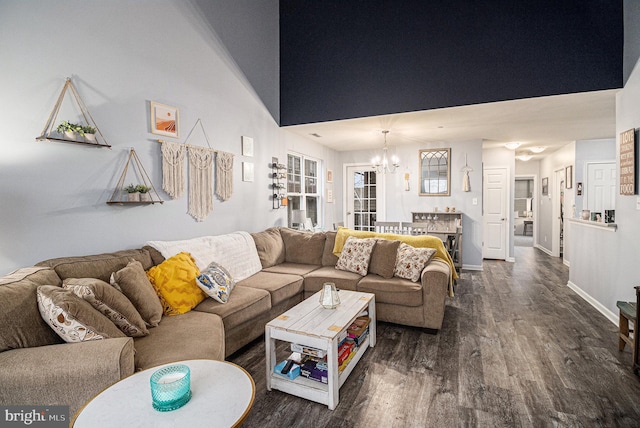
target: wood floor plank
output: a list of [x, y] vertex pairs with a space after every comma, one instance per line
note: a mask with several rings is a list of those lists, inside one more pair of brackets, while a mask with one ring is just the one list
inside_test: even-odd
[[[377, 346], [368, 350], [340, 390], [340, 403], [333, 412], [325, 406], [277, 391], [266, 392], [263, 339], [257, 340], [232, 356], [230, 360], [242, 366], [253, 376], [256, 386], [254, 406], [245, 423], [244, 427], [398, 427], [636, 427], [640, 426], [640, 378], [631, 371], [631, 350], [619, 352], [617, 346], [617, 327], [567, 287], [568, 269], [561, 261], [533, 248], [516, 247], [516, 263], [485, 260], [482, 271], [463, 271], [455, 289], [456, 297], [448, 300], [442, 329], [435, 335], [416, 328], [379, 322]], [[286, 344], [278, 343], [278, 355], [286, 354]]]

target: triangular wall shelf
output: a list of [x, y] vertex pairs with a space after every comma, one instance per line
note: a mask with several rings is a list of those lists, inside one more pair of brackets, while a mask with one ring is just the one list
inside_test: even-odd
[[[117, 204], [121, 205], [128, 204], [153, 204], [158, 203], [162, 204], [163, 202], [154, 187], [147, 173], [141, 163], [134, 149], [132, 148], [121, 176], [112, 195], [107, 204]], [[151, 189], [147, 192], [150, 200], [136, 200], [134, 201], [128, 200], [128, 196], [125, 196], [125, 190], [126, 176], [130, 166], [134, 169], [134, 175], [137, 180], [143, 180], [141, 184]]]
[[[111, 148], [94, 121], [86, 106], [80, 97], [75, 87], [70, 78], [66, 78], [64, 86], [41, 134], [41, 135], [35, 139], [39, 141], [46, 140], [88, 145], [96, 147], [104, 147]], [[94, 127], [96, 130], [95, 137], [95, 141], [90, 140], [81, 135], [77, 135], [77, 137], [71, 138], [59, 133], [55, 130], [57, 118], [59, 112], [66, 94], [69, 88], [73, 96], [87, 125]]]

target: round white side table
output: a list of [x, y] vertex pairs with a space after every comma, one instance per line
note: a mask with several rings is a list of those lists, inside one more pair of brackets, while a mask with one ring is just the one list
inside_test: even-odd
[[[241, 425], [252, 407], [255, 395], [255, 384], [250, 375], [241, 367], [229, 362], [210, 360], [187, 360], [148, 369], [134, 374], [109, 387], [92, 399], [75, 415], [72, 426], [77, 428], [116, 427], [124, 428], [135, 427], [233, 427]], [[174, 364], [185, 364], [191, 369], [191, 389], [193, 396], [189, 402], [177, 410], [161, 413], [153, 408], [149, 383], [151, 376], [156, 370]]]

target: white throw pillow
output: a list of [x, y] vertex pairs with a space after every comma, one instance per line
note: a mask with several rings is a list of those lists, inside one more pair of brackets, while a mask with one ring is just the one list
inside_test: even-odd
[[376, 238], [367, 238], [361, 239], [351, 236], [346, 241], [336, 264], [336, 269], [353, 272], [363, 276], [367, 275], [371, 254], [376, 242]]
[[437, 251], [432, 248], [416, 248], [405, 243], [401, 243], [398, 249], [394, 272], [394, 276], [410, 280], [414, 282], [419, 282], [422, 271]]
[[235, 282], [227, 270], [222, 266], [214, 262], [212, 262], [201, 274], [196, 277], [196, 284], [210, 297], [223, 304], [227, 302], [231, 292], [235, 286]]

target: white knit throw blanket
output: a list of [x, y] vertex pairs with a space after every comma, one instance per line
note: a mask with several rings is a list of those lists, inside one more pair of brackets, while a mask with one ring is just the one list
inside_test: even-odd
[[213, 210], [213, 192], [212, 179], [214, 150], [202, 147], [203, 148], [189, 146], [189, 190], [188, 213], [198, 221], [203, 221]]
[[219, 151], [216, 158], [216, 195], [223, 201], [230, 199], [233, 191], [233, 160], [234, 156], [233, 154]]
[[180, 143], [166, 141], [161, 144], [161, 149], [163, 161], [162, 166], [163, 175], [162, 188], [172, 199], [176, 199], [182, 196], [184, 189], [184, 169], [185, 145]]

